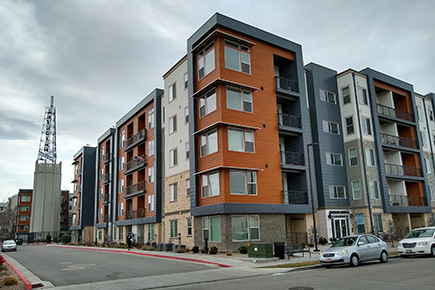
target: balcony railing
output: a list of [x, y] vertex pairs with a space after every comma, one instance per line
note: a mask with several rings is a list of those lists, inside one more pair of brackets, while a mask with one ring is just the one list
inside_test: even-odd
[[282, 151], [280, 152], [281, 160], [281, 165], [304, 165], [304, 157], [303, 153], [294, 152], [288, 151]]
[[109, 201], [109, 194], [104, 194], [103, 193], [102, 198], [103, 203], [105, 203]]
[[125, 164], [125, 174], [127, 174], [136, 170], [137, 169], [142, 167], [145, 166], [145, 155], [140, 155], [142, 156], [136, 156], [129, 162]]
[[408, 121], [414, 121], [414, 117], [413, 114], [405, 111], [392, 108], [384, 105], [378, 104], [377, 105], [377, 110], [378, 114], [386, 116], [395, 118], [399, 118]]
[[385, 170], [386, 174], [392, 175], [407, 176], [411, 176], [420, 177], [422, 176], [422, 172], [421, 168], [406, 166], [397, 165], [393, 164], [385, 164]]
[[402, 137], [386, 134], [381, 134], [381, 140], [382, 144], [389, 145], [393, 145], [402, 147], [406, 147], [414, 149], [417, 149], [418, 147], [417, 141], [412, 139]]
[[425, 202], [424, 197], [416, 196], [396, 195], [389, 195], [389, 204], [392, 206], [425, 206]]
[[282, 113], [278, 113], [278, 125], [280, 126], [284, 126], [288, 127], [301, 129], [302, 128], [301, 123], [301, 118], [297, 116]]
[[134, 219], [141, 218], [145, 217], [145, 209], [139, 209], [137, 210], [132, 210], [128, 211], [123, 214], [124, 219]]
[[135, 145], [146, 139], [146, 131], [147, 130], [143, 129], [136, 134], [132, 136], [123, 143], [125, 150], [129, 150], [130, 149]]
[[141, 181], [141, 182], [131, 185], [125, 188], [124, 189], [124, 194], [125, 194], [124, 198], [127, 198], [144, 193], [145, 193], [145, 181]]
[[284, 190], [283, 193], [283, 200], [284, 204], [308, 204], [308, 195], [306, 191], [288, 190]]
[[110, 162], [111, 158], [111, 153], [106, 153], [108, 154], [104, 154], [103, 157], [103, 162], [106, 163]]
[[110, 174], [103, 174], [102, 179], [104, 184], [105, 183], [109, 183], [110, 181]]
[[282, 91], [292, 93], [299, 93], [298, 84], [299, 83], [295, 80], [290, 80], [292, 79], [276, 76], [275, 77], [276, 90], [278, 91]]

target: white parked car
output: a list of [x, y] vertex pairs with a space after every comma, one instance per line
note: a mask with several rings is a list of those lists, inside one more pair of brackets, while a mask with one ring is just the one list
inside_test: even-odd
[[404, 257], [414, 255], [431, 255], [435, 258], [435, 227], [425, 227], [423, 228], [419, 228], [411, 230], [398, 244], [398, 249], [399, 255]]
[[14, 240], [6, 240], [2, 242], [1, 249], [2, 252], [9, 251], [17, 251], [17, 246]]

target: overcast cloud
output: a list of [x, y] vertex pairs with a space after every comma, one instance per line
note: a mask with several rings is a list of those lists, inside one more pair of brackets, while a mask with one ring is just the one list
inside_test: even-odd
[[50, 96], [54, 94], [57, 113], [57, 143], [58, 161], [62, 162], [62, 189], [72, 190], [73, 169], [72, 156], [87, 144], [94, 146], [101, 135], [155, 88], [163, 88], [162, 75], [186, 54], [186, 40], [217, 11], [223, 14], [303, 45], [304, 63], [315, 62], [340, 72], [350, 68], [358, 70], [369, 67], [412, 84], [416, 92], [426, 94], [435, 90], [435, 19], [432, 14], [435, 10], [435, 1], [384, 0], [380, 1], [313, 0], [307, 1], [241, 1], [231, 0], [215, 1], [193, 0], [137, 1], [71, 0], [54, 1], [44, 0], [35, 1], [1, 0], [0, 8], [0, 202], [17, 193], [20, 188], [32, 188], [34, 167], [37, 156], [44, 112], [50, 101]]

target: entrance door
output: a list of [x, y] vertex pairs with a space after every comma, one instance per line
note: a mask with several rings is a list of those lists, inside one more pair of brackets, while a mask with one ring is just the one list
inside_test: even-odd
[[338, 239], [339, 238], [349, 235], [349, 222], [348, 217], [333, 217], [332, 222], [333, 236]]

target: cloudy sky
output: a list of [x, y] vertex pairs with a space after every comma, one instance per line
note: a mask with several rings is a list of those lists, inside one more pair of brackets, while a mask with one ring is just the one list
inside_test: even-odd
[[0, 202], [17, 193], [20, 188], [32, 189], [34, 167], [38, 151], [45, 108], [49, 104], [51, 95], [55, 96], [55, 104], [57, 111], [57, 145], [58, 161], [62, 162], [62, 189], [71, 190], [73, 175], [72, 156], [86, 145], [95, 146], [98, 138], [134, 106], [155, 88], [163, 88], [162, 75], [186, 54], [186, 40], [217, 11], [223, 14], [301, 44], [303, 48], [304, 63], [314, 62], [341, 71], [351, 68], [358, 70], [369, 67], [413, 84], [416, 92], [423, 94], [435, 91], [435, 19], [432, 14], [435, 10], [435, 0], [392, 0], [374, 1], [364, 0], [248, 1], [226, 0], [215, 1], [197, 0], [132, 0], [128, 1], [102, 0], [36, 0], [32, 1], [0, 0]]

